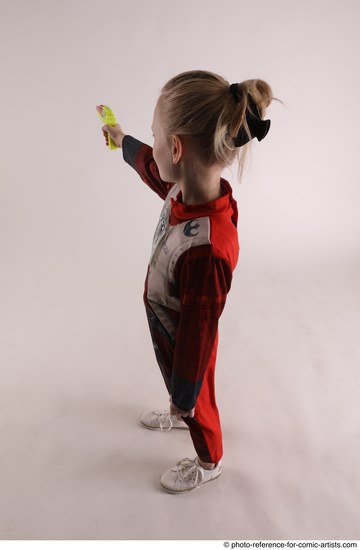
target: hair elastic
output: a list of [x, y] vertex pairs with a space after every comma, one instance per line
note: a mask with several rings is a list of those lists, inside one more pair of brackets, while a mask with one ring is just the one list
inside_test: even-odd
[[[248, 95], [248, 102], [253, 113], [247, 109], [246, 116], [247, 123], [252, 137], [250, 139], [248, 136], [243, 125], [242, 124], [237, 135], [234, 139], [234, 143], [235, 147], [239, 147], [245, 144], [255, 137], [260, 141], [266, 136], [269, 130], [271, 123], [271, 119], [263, 120], [261, 119], [259, 111], [254, 101], [250, 95]], [[241, 101], [240, 92], [238, 87], [238, 83], [230, 84], [230, 91], [237, 104]]]

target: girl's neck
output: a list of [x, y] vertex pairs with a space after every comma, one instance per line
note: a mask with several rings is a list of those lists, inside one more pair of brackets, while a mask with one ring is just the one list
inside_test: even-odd
[[210, 186], [204, 186], [204, 188], [200, 188], [195, 185], [191, 184], [187, 186], [180, 185], [182, 193], [182, 200], [183, 204], [189, 205], [202, 204], [210, 202], [217, 199], [221, 197], [223, 193], [221, 187], [220, 178], [218, 184]]
[[220, 167], [205, 168], [197, 166], [196, 171], [192, 170], [190, 172], [185, 170], [177, 182], [180, 186], [182, 193], [182, 200], [183, 204], [191, 205], [194, 204], [203, 204], [214, 200], [222, 196], [221, 177], [222, 168]]

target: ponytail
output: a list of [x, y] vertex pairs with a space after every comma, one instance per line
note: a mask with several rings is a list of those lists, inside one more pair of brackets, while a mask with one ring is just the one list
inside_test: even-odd
[[270, 126], [270, 121], [264, 121], [265, 111], [273, 100], [283, 102], [273, 96], [272, 89], [268, 83], [259, 79], [247, 80], [231, 86], [225, 79], [214, 73], [199, 70], [184, 72], [174, 77], [165, 84], [161, 91], [159, 99], [163, 127], [167, 135], [186, 135], [191, 142], [192, 146], [202, 163], [207, 166], [219, 164], [224, 168], [232, 164], [236, 158], [239, 164], [238, 179], [240, 184], [251, 140], [255, 137], [260, 141], [268, 133]]

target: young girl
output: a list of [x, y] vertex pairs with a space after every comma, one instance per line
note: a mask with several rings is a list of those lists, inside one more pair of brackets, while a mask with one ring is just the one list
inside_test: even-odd
[[197, 454], [194, 460], [184, 458], [160, 477], [162, 489], [172, 493], [189, 491], [219, 476], [222, 468], [221, 461], [223, 453], [221, 425], [215, 398], [214, 376], [218, 339], [218, 322], [224, 307], [239, 253], [237, 226], [238, 213], [231, 186], [221, 175], [223, 169], [235, 160], [240, 146], [243, 154], [238, 156], [241, 175], [249, 145], [244, 145], [256, 136], [259, 141], [269, 132], [270, 120], [262, 120], [265, 110], [274, 98], [270, 87], [264, 80], [249, 80], [231, 85], [218, 74], [197, 70], [182, 73], [169, 80], [162, 89], [154, 111], [152, 126], [154, 141], [153, 148], [124, 133], [119, 125], [101, 127], [108, 144], [108, 134], [123, 151], [123, 158], [139, 175], [144, 182], [163, 199], [164, 203], [155, 233], [145, 282], [144, 301], [155, 355], [169, 394], [170, 410], [145, 412], [141, 418], [142, 425], [152, 429], [188, 428]]

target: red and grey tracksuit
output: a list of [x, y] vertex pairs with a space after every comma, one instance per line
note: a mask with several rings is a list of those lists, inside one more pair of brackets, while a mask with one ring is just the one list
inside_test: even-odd
[[123, 158], [139, 175], [142, 180], [165, 201], [155, 233], [146, 277], [143, 297], [156, 358], [172, 401], [180, 410], [188, 411], [195, 407], [194, 418], [183, 417], [184, 422], [188, 425], [195, 449], [200, 459], [205, 462], [218, 462], [223, 454], [221, 425], [215, 398], [214, 376], [218, 339], [218, 320], [222, 312], [231, 286], [232, 274], [236, 266], [240, 250], [237, 229], [238, 210], [230, 184], [221, 177], [222, 197], [205, 204], [187, 205], [182, 202], [182, 193], [178, 184], [163, 181], [160, 177], [151, 147], [126, 134], [122, 141]]

